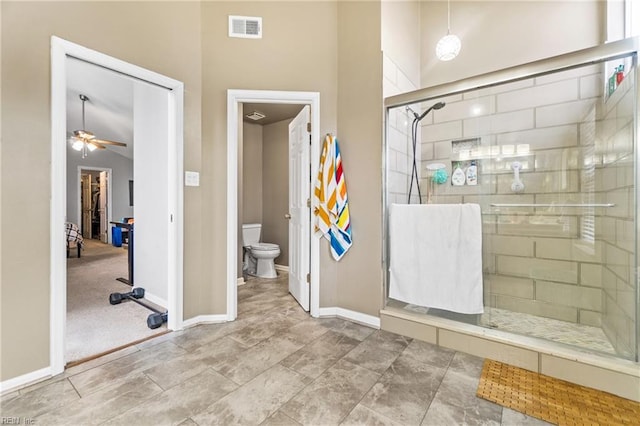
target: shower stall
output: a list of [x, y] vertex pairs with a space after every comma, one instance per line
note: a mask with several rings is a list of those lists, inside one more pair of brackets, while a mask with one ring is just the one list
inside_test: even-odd
[[[385, 303], [384, 312], [421, 322], [478, 328], [477, 335], [497, 334], [502, 342], [524, 337], [539, 347], [547, 346], [637, 363], [639, 351], [638, 231], [638, 110], [637, 39], [628, 39], [447, 84], [385, 98], [386, 126], [383, 172]], [[469, 203], [480, 204], [482, 223], [483, 314], [462, 314], [389, 298], [389, 264], [394, 255], [389, 246], [389, 209], [391, 205], [408, 203], [452, 204]], [[415, 142], [412, 133], [413, 118], [442, 101], [445, 107], [431, 111], [420, 121]], [[415, 159], [420, 189], [409, 194]], [[477, 178], [460, 180], [460, 175], [471, 167]]]

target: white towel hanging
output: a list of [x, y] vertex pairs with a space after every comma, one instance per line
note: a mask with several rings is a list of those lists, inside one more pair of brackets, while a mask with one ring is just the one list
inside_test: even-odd
[[429, 204], [420, 205], [394, 204], [390, 207], [389, 230], [390, 252], [390, 283], [389, 296], [394, 299], [413, 304], [468, 314], [476, 314], [483, 313], [482, 243], [482, 227], [480, 206], [476, 204], [439, 205]]

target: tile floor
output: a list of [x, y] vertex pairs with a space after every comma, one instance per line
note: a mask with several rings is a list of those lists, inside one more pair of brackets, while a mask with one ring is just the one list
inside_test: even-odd
[[68, 369], [62, 374], [39, 384], [2, 396], [0, 416], [32, 420], [36, 425], [169, 425], [299, 425], [453, 425], [457, 424], [534, 425], [545, 423], [475, 397], [483, 359], [335, 318], [314, 319], [302, 311], [287, 291], [286, 275], [276, 280], [252, 280], [238, 289], [238, 320], [229, 323], [201, 325], [165, 335]]

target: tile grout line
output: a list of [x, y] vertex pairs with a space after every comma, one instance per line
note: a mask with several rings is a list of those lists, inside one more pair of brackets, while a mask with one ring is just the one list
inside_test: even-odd
[[[379, 375], [378, 379], [372, 385], [363, 395], [360, 399], [346, 415], [342, 418], [341, 418], [339, 423], [342, 423], [353, 411], [362, 401], [366, 396], [380, 381], [384, 376], [386, 372], [390, 370], [395, 362], [411, 343], [415, 339], [410, 339], [411, 341], [405, 347], [402, 351], [400, 351], [386, 369], [381, 373], [371, 370], [363, 366], [359, 366], [369, 371]], [[387, 416], [381, 413], [370, 407], [364, 406], [368, 409], [385, 418], [389, 418]], [[345, 358], [351, 351], [348, 351], [341, 359]], [[360, 345], [356, 345], [352, 350], [353, 351]], [[346, 360], [344, 360], [350, 362], [352, 361]], [[372, 332], [367, 338], [372, 334]]]
[[433, 394], [433, 396], [429, 402], [429, 403], [426, 408], [425, 412], [421, 419], [420, 424], [424, 423], [425, 420], [433, 402], [435, 400], [439, 390], [449, 369], [454, 358], [458, 351], [454, 351], [454, 352], [448, 362], [441, 379], [438, 384], [438, 385]]

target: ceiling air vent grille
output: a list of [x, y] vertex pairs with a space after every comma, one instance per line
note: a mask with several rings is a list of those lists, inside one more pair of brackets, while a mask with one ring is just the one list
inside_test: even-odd
[[229, 37], [250, 38], [262, 38], [262, 17], [231, 16], [229, 17]]
[[266, 115], [257, 111], [254, 111], [250, 113], [245, 115], [245, 117], [252, 120], [257, 121], [261, 119], [266, 117]]

